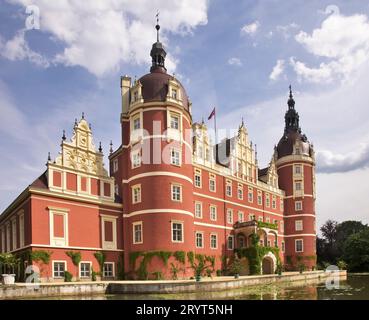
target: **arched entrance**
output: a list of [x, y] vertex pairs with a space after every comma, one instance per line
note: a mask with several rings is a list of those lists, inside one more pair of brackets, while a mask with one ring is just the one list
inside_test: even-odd
[[276, 258], [272, 252], [270, 252], [264, 256], [261, 263], [262, 274], [274, 274], [276, 269]]
[[264, 257], [262, 261], [262, 274], [272, 274], [273, 272], [273, 260], [269, 257]]

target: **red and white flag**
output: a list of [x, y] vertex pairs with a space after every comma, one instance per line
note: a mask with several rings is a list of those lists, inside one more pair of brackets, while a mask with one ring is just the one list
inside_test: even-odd
[[209, 121], [214, 115], [215, 117], [215, 106], [208, 118]]

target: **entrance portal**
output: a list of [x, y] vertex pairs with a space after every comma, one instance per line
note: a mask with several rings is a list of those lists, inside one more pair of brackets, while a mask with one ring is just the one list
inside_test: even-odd
[[262, 263], [262, 274], [273, 274], [274, 272], [274, 262], [272, 258], [267, 256], [263, 258]]

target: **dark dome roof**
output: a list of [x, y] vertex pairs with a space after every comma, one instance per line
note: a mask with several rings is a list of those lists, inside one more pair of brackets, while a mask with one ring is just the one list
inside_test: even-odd
[[311, 155], [311, 151], [310, 144], [305, 135], [298, 131], [290, 130], [292, 131], [287, 131], [282, 137], [279, 142], [277, 146], [277, 151], [278, 159], [279, 159], [285, 156], [292, 155], [294, 152], [294, 146], [298, 141], [299, 143], [300, 153], [303, 154], [310, 156]]
[[[159, 101], [164, 102], [168, 93], [168, 83], [170, 79], [173, 79], [173, 76], [166, 73], [164, 69], [158, 68], [140, 78], [139, 80], [142, 85], [142, 95], [145, 102], [150, 102]], [[188, 97], [184, 88], [180, 82], [176, 79], [180, 86], [182, 102], [185, 109], [188, 110], [189, 106]]]

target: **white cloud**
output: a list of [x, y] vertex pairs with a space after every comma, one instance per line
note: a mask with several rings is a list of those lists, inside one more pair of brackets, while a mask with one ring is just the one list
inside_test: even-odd
[[281, 34], [285, 39], [289, 39], [291, 37], [291, 33], [295, 30], [300, 27], [299, 25], [293, 22], [287, 25], [279, 25], [276, 27], [276, 31]]
[[236, 57], [233, 57], [229, 59], [228, 62], [229, 65], [242, 66], [242, 63], [240, 59]]
[[25, 30], [19, 30], [13, 38], [7, 41], [3, 40], [0, 35], [0, 55], [12, 61], [28, 59], [28, 60], [37, 65], [43, 67], [48, 67], [49, 63], [46, 58], [30, 49], [25, 39]]
[[259, 20], [249, 24], [244, 25], [241, 29], [241, 35], [251, 35], [255, 34], [260, 26]]
[[367, 16], [362, 14], [358, 14], [347, 16], [335, 13], [324, 20], [320, 28], [314, 29], [311, 34], [301, 31], [295, 36], [296, 41], [304, 46], [309, 52], [318, 57], [323, 58], [328, 61], [323, 62], [317, 67], [309, 67], [305, 62], [297, 61], [291, 58], [291, 64], [295, 70], [300, 79], [315, 82], [331, 82], [338, 80], [345, 82], [352, 82], [353, 78], [357, 77], [364, 63], [369, 61], [369, 24]]
[[[168, 46], [168, 32], [184, 35], [189, 34], [198, 26], [207, 23], [208, 0], [196, 0], [185, 2], [173, 1], [169, 2], [162, 0], [151, 1], [147, 0], [133, 2], [128, 0], [111, 0], [90, 2], [87, 4], [70, 0], [63, 1], [29, 0], [9, 0], [13, 3], [25, 5], [37, 5], [40, 9], [41, 27], [40, 31], [51, 34], [53, 40], [64, 44], [64, 50], [56, 55], [52, 62], [60, 63], [70, 66], [81, 66], [97, 76], [102, 76], [109, 72], [113, 72], [119, 69], [121, 63], [134, 63], [141, 64], [150, 62], [149, 52], [152, 44], [156, 38], [154, 25], [155, 21], [154, 14], [158, 8], [160, 9], [161, 41]], [[166, 61], [169, 73], [174, 71], [178, 60], [169, 55]]]
[[272, 71], [270, 75], [269, 76], [270, 79], [274, 81], [279, 79], [283, 72], [284, 71], [285, 63], [283, 59], [279, 59], [279, 61], [278, 59], [275, 66], [274, 66]]

